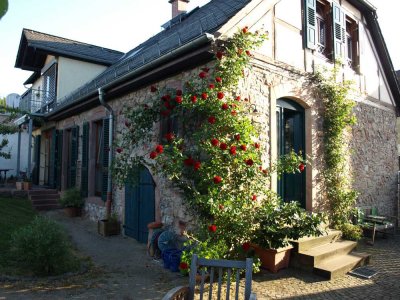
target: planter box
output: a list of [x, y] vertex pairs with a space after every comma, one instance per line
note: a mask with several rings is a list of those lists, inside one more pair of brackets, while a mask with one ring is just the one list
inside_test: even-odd
[[31, 190], [32, 188], [32, 183], [30, 182], [23, 182], [23, 189], [26, 190]]
[[81, 216], [81, 213], [82, 209], [77, 207], [65, 207], [64, 210], [65, 214], [69, 217], [76, 217]]
[[252, 245], [256, 253], [259, 257], [261, 261], [261, 267], [262, 267], [276, 274], [280, 269], [288, 268], [290, 260], [291, 248], [292, 250], [293, 246], [289, 246], [284, 248], [274, 249], [266, 249], [262, 248], [257, 245]]
[[18, 182], [17, 180], [16, 185], [16, 189], [19, 190], [23, 190], [23, 182]]
[[104, 236], [119, 235], [121, 231], [121, 229], [120, 222], [111, 221], [107, 220], [99, 220], [98, 223], [98, 233]]

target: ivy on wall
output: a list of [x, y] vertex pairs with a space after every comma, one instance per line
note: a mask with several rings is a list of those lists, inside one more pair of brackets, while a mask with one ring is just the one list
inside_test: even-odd
[[349, 157], [351, 153], [348, 147], [348, 139], [347, 135], [352, 125], [356, 124], [356, 118], [353, 113], [354, 101], [349, 99], [349, 95], [353, 89], [354, 82], [349, 80], [338, 80], [341, 73], [341, 62], [336, 62], [334, 67], [331, 71], [325, 70], [316, 73], [315, 77], [316, 83], [324, 104], [324, 124], [323, 122], [324, 135], [325, 169], [323, 173], [326, 191], [330, 207], [330, 224], [338, 228], [348, 223], [358, 195], [357, 191], [352, 189], [352, 179], [351, 172], [348, 167]]

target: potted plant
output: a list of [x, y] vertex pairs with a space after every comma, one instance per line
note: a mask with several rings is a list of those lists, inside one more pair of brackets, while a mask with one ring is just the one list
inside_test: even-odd
[[81, 196], [80, 191], [76, 188], [73, 188], [66, 190], [63, 194], [60, 199], [60, 203], [63, 208], [64, 206], [64, 210], [67, 216], [72, 217], [76, 217], [81, 215], [81, 211], [84, 204], [84, 200]]
[[114, 213], [107, 219], [103, 219], [98, 221], [98, 233], [104, 236], [119, 235], [121, 229], [121, 225], [118, 219], [118, 214]]
[[302, 237], [309, 236], [318, 236], [322, 234], [321, 224], [323, 220], [322, 214], [312, 214], [307, 212], [299, 206], [297, 202], [293, 202], [285, 203], [277, 201], [275, 204], [271, 203], [259, 208], [256, 218], [259, 225], [255, 231], [252, 246], [259, 257], [261, 261], [261, 266], [275, 273], [284, 268], [288, 267], [290, 259], [290, 252], [293, 247], [290, 243], [291, 240], [296, 240]]
[[16, 183], [16, 189], [19, 190], [23, 190], [23, 182], [21, 180], [17, 180]]
[[23, 189], [26, 190], [31, 190], [32, 188], [32, 182], [30, 178], [24, 178], [22, 185], [23, 183]]

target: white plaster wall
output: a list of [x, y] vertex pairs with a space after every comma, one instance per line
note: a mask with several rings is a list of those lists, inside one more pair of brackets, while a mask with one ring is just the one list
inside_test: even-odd
[[99, 65], [71, 59], [63, 57], [58, 57], [58, 67], [57, 90], [57, 99], [60, 99], [64, 97], [89, 81], [105, 70], [106, 66]]

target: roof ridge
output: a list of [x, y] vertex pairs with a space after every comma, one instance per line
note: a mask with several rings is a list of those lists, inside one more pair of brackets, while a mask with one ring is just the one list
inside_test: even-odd
[[27, 28], [23, 28], [23, 32], [28, 31], [40, 34], [46, 36], [54, 37], [75, 43], [78, 43], [82, 45], [91, 46], [114, 52], [117, 54], [124, 54], [124, 52], [109, 48], [96, 45], [88, 43], [75, 40], [59, 36], [51, 34], [46, 33], [39, 31]]

